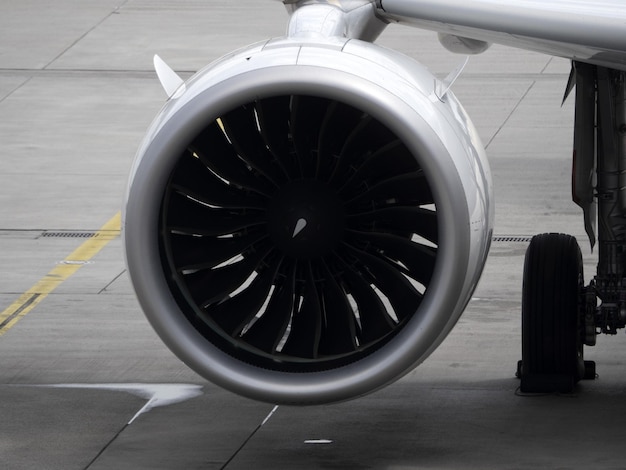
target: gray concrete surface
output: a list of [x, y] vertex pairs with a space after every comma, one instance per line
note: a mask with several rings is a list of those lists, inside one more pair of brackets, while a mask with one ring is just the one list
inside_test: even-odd
[[[397, 383], [368, 397], [337, 405], [308, 408], [273, 407], [243, 399], [214, 387], [185, 367], [157, 339], [137, 306], [125, 270], [120, 239], [114, 239], [0, 338], [0, 469], [304, 469], [623, 468], [623, 433], [626, 429], [626, 343], [623, 335], [599, 338], [598, 347], [587, 350], [587, 358], [598, 361], [599, 380], [580, 384], [574, 395], [520, 397], [513, 371], [520, 354], [520, 296], [524, 242], [495, 241], [482, 281], [464, 317], [446, 341], [423, 365]], [[151, 70], [151, 56], [157, 52], [182, 74], [188, 74], [230, 50], [284, 32], [286, 16], [280, 2], [265, 0], [158, 1], [152, 0], [24, 0], [0, 4], [0, 313], [85, 241], [75, 237], [42, 237], [45, 231], [88, 232], [97, 230], [120, 209], [131, 160], [145, 130], [165, 98]], [[565, 60], [494, 46], [489, 52], [473, 59], [454, 89], [474, 120], [489, 152], [496, 190], [496, 236], [527, 236], [547, 230], [576, 234], [582, 243], [588, 275], [593, 273], [593, 255], [586, 244], [581, 215], [569, 198], [572, 102], [560, 104], [570, 65]], [[406, 52], [444, 76], [460, 59], [444, 51], [431, 33], [390, 26], [379, 42]], [[202, 395], [146, 409], [155, 384], [201, 386]]]

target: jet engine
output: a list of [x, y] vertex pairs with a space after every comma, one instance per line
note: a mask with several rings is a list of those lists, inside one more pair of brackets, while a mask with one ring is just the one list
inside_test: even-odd
[[130, 178], [124, 214], [124, 234], [127, 265], [138, 299], [151, 324], [170, 349], [195, 371], [216, 384], [247, 397], [273, 403], [305, 405], [339, 401], [365, 395], [395, 381], [416, 367], [440, 344], [461, 315], [479, 279], [491, 239], [493, 213], [489, 169], [475, 129], [453, 94], [423, 66], [400, 54], [368, 42], [345, 39], [280, 38], [256, 44], [216, 61], [189, 79], [171, 97], [153, 123], [138, 152]]

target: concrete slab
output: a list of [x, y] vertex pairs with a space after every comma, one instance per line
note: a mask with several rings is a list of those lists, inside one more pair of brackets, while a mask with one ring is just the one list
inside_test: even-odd
[[[602, 393], [568, 398], [558, 397], [528, 398], [516, 397], [508, 380], [497, 383], [482, 383], [470, 389], [454, 389], [434, 383], [425, 387], [401, 383], [376, 396], [361, 401], [330, 407], [323, 412], [306, 409], [279, 410], [274, 417], [228, 467], [233, 469], [260, 468], [271, 462], [272, 468], [289, 469], [296, 464], [302, 468], [329, 468], [356, 469], [373, 468], [416, 469], [456, 468], [473, 469], [586, 468], [617, 468], [621, 465], [620, 446], [612, 437], [612, 433], [621, 431], [622, 426], [612, 419], [614, 407], [621, 408], [621, 397], [613, 397], [600, 403]], [[588, 419], [580, 417], [579, 408], [598, 405], [597, 414]], [[589, 428], [598, 429], [598, 433], [589, 433]], [[293, 422], [306, 424], [293, 427]]]
[[[223, 468], [230, 458], [237, 453], [239, 447], [249, 439], [269, 414], [273, 407], [269, 405], [260, 405], [244, 399], [235, 398], [209, 386], [201, 396], [171, 407], [157, 408], [140, 417], [121, 434], [89, 468], [94, 470], [119, 469], [129, 470], [138, 469], [170, 469], [177, 468], [218, 469]], [[257, 461], [250, 468], [265, 468], [269, 462]], [[212, 423], [221, 423], [217, 427]]]
[[129, 169], [143, 133], [162, 104], [163, 94], [152, 77], [149, 81], [142, 77], [103, 77], [99, 75], [78, 73], [74, 75], [35, 76], [0, 103], [0, 113], [11, 118], [0, 122], [0, 150], [3, 156], [3, 171], [0, 175], [0, 185], [4, 189], [0, 194], [0, 228], [21, 229], [97, 229], [118, 211], [121, 206]]
[[56, 59], [108, 16], [114, 13], [120, 3], [118, 0], [106, 0], [95, 2], [84, 2], [73, 0], [63, 0], [53, 3], [45, 3], [35, 0], [25, 0], [18, 2], [4, 2], [0, 7], [0, 63], [2, 68], [21, 69], [43, 69]]
[[29, 77], [26, 75], [16, 75], [12, 74], [9, 76], [4, 76], [0, 75], [0, 102], [4, 100], [8, 96], [27, 81]]
[[0, 369], [0, 384], [90, 383], [161, 382], [169, 375], [174, 381], [197, 382], [202, 380], [173, 356], [158, 338], [139, 309], [134, 298], [127, 296], [105, 296], [93, 294], [89, 295], [74, 293], [53, 293], [0, 338], [0, 347], [3, 365]]
[[7, 233], [11, 234], [11, 232], [0, 232], [4, 235], [0, 239], [2, 244], [3, 262], [0, 268], [0, 275], [3, 280], [3, 292], [10, 293], [14, 295], [18, 295], [28, 289], [33, 283], [33, 276], [37, 276], [42, 277], [50, 270], [56, 261], [53, 254], [49, 252], [44, 252], [41, 248], [41, 244], [34, 239], [41, 232], [26, 232], [26, 238], [20, 236], [15, 238], [6, 236]]
[[[80, 270], [80, 276], [72, 276], [55, 290], [55, 294], [92, 294], [97, 295], [112, 289], [111, 285], [117, 282], [121, 283], [119, 280], [126, 272], [125, 266], [119, 261], [123, 259], [123, 253], [122, 242], [120, 238], [116, 238], [104, 249], [88, 261]], [[125, 289], [126, 294], [133, 294], [128, 278], [125, 278]], [[123, 291], [119, 290], [115, 293], [123, 296]]]
[[[211, 8], [202, 0], [180, 2], [169, 0], [152, 1], [144, 0], [128, 0], [66, 53], [52, 64], [50, 68], [61, 69], [118, 70], [152, 70], [152, 55], [158, 54], [177, 70], [196, 71], [211, 61], [235, 49], [266, 38], [283, 35], [286, 27], [286, 15], [283, 5], [278, 2], [234, 2], [226, 0], [212, 0]], [[232, 27], [225, 28], [226, 23]]]
[[[581, 213], [569, 200], [572, 103], [560, 104], [570, 68], [567, 61], [495, 46], [485, 54], [473, 58], [453, 90], [468, 109], [487, 147], [496, 189], [496, 235], [522, 237], [521, 242], [496, 239], [482, 279], [465, 315], [441, 347], [421, 366], [399, 382], [372, 395], [343, 404], [311, 408], [274, 407], [239, 398], [204, 381], [172, 355], [154, 333], [137, 305], [125, 270], [120, 239], [113, 241], [0, 337], [0, 412], [4, 418], [0, 431], [0, 467], [14, 469], [46, 468], [51, 469], [295, 468], [390, 469], [429, 468], [621, 468], [624, 424], [619, 418], [626, 412], [625, 335], [599, 338], [598, 346], [586, 350], [586, 358], [598, 361], [599, 380], [581, 383], [573, 396], [519, 397], [514, 371], [520, 355], [520, 307], [524, 236], [555, 230], [572, 233], [585, 241]], [[120, 209], [129, 165], [144, 132], [165, 98], [150, 68], [155, 51], [186, 76], [231, 49], [284, 32], [286, 17], [280, 2], [252, 0], [174, 1], [123, 0], [92, 2], [61, 0], [49, 5], [29, 0], [0, 4], [0, 222], [0, 312], [83, 242], [80, 238], [40, 238], [43, 230], [96, 231]], [[380, 42], [422, 60], [441, 77], [457, 65], [459, 58], [445, 52], [431, 33], [390, 26]], [[149, 396], [121, 390], [135, 384], [200, 385], [202, 396], [152, 409], [128, 423], [148, 402]], [[587, 274], [593, 272], [593, 255], [583, 243]], [[38, 386], [74, 384], [60, 388]]]
[[145, 400], [127, 393], [93, 390], [69, 391], [65, 389], [1, 385], [3, 424], [0, 428], [0, 453], [3, 457], [3, 466], [8, 469], [25, 470], [36, 468], [56, 469], [87, 468], [91, 460], [101, 451], [103, 444], [115, 438], [116, 434], [122, 430], [124, 425], [143, 404]]

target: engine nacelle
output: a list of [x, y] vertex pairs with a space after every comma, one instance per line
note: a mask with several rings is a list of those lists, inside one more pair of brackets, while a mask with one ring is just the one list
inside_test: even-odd
[[277, 39], [251, 46], [217, 61], [195, 75], [169, 100], [150, 128], [133, 165], [124, 216], [124, 236], [129, 273], [141, 305], [153, 327], [173, 352], [202, 376], [236, 393], [270, 403], [313, 404], [345, 400], [369, 393], [395, 381], [421, 363], [444, 339], [463, 311], [479, 279], [491, 239], [493, 214], [489, 168], [479, 138], [462, 107], [451, 93], [437, 97], [437, 79], [421, 65], [400, 54], [365, 42], [337, 38], [326, 40]]

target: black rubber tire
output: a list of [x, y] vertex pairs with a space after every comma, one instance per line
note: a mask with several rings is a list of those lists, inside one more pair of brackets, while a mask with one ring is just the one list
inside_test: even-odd
[[521, 391], [525, 393], [549, 393], [553, 392], [570, 393], [577, 382], [584, 377], [583, 341], [581, 332], [580, 293], [583, 286], [583, 268], [581, 251], [575, 237], [563, 234], [549, 233], [534, 236], [527, 250], [524, 268], [522, 304], [522, 344]]

